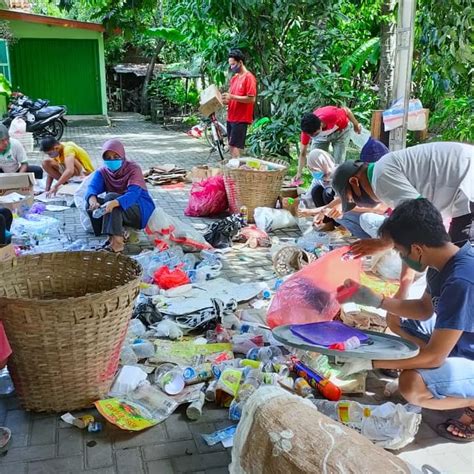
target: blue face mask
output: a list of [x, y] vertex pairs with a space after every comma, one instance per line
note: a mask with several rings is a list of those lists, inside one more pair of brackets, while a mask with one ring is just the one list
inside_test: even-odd
[[324, 173], [321, 171], [312, 171], [311, 174], [314, 180], [322, 180], [324, 177]]
[[123, 163], [123, 161], [121, 160], [104, 160], [104, 165], [110, 170], [114, 172], [120, 169]]

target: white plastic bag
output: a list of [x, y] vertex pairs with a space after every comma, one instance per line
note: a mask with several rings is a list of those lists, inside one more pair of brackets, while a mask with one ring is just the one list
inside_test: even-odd
[[12, 121], [9, 130], [9, 136], [11, 137], [15, 137], [23, 135], [26, 133], [26, 123], [23, 119], [19, 117], [15, 117]]
[[[401, 126], [402, 126], [404, 113], [404, 99], [400, 98], [395, 101], [391, 107], [383, 112], [384, 131], [389, 131]], [[408, 120], [407, 126], [408, 130], [425, 130], [427, 125], [426, 122], [426, 118], [421, 101], [418, 99], [412, 99], [409, 101]]]
[[370, 138], [371, 137], [370, 133], [371, 132], [366, 129], [362, 127], [361, 132], [362, 133], [358, 134], [352, 129], [351, 132], [351, 136], [350, 138], [353, 143], [361, 150]]
[[256, 225], [258, 228], [266, 232], [270, 232], [274, 230], [298, 226], [296, 219], [288, 210], [259, 207], [254, 210], [254, 217]]
[[192, 252], [211, 248], [202, 235], [189, 225], [180, 220], [169, 215], [162, 208], [156, 207], [149, 219], [145, 231], [149, 238], [159, 249], [164, 250], [168, 248], [174, 244], [178, 244], [182, 246], [184, 250]]
[[86, 203], [85, 198], [89, 184], [92, 179], [93, 173], [85, 178], [76, 191], [73, 197], [74, 198], [74, 202], [79, 211], [79, 215], [81, 224], [85, 230], [89, 233], [93, 233], [93, 228], [88, 214], [86, 210], [88, 207], [88, 203]]

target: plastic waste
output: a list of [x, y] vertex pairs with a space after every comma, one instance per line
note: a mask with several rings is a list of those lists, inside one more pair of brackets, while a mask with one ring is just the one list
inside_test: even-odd
[[213, 376], [212, 367], [210, 363], [206, 363], [193, 367], [185, 367], [182, 373], [186, 385], [190, 385], [210, 380]]
[[336, 299], [336, 291], [339, 286], [343, 285], [344, 281], [349, 278], [355, 281], [359, 281], [361, 270], [361, 260], [342, 261], [341, 256], [349, 251], [349, 247], [342, 247], [326, 254], [289, 277], [281, 286], [275, 294], [273, 298], [267, 314], [267, 323], [271, 328], [285, 324], [301, 324], [332, 320], [339, 310], [340, 306]]
[[353, 129], [351, 132], [350, 140], [361, 150], [370, 138], [370, 131], [362, 127], [361, 131], [358, 135]]
[[154, 374], [154, 380], [157, 385], [166, 393], [170, 395], [175, 395], [181, 392], [185, 386], [185, 382], [183, 376], [182, 371], [177, 365], [170, 363], [165, 363], [157, 367]]
[[102, 217], [106, 214], [106, 206], [101, 206], [93, 211], [92, 214], [93, 218], [98, 219]]
[[139, 359], [143, 359], [151, 357], [155, 355], [155, 347], [153, 343], [147, 340], [141, 339], [136, 339], [131, 346], [138, 358]]
[[289, 211], [282, 209], [276, 209], [263, 207], [259, 207], [254, 210], [254, 218], [256, 226], [260, 229], [266, 232], [270, 232], [275, 230], [297, 226], [297, 222], [294, 216]]
[[353, 401], [345, 401], [333, 402], [325, 400], [314, 400], [313, 402], [320, 412], [333, 419], [349, 425], [360, 431], [362, 435], [368, 438], [375, 444], [384, 448], [393, 450], [400, 449], [412, 442], [419, 428], [421, 421], [421, 414], [411, 411], [408, 405], [395, 404], [391, 402], [387, 402], [381, 405], [362, 405]]
[[252, 349], [259, 348], [264, 345], [264, 339], [262, 335], [255, 335], [251, 333], [247, 333], [243, 334], [238, 334], [233, 336], [231, 341], [232, 343], [232, 348], [233, 352], [241, 354], [246, 354]]
[[86, 250], [88, 247], [87, 241], [83, 239], [78, 239], [63, 248], [65, 249], [63, 250], [70, 251], [77, 251]]
[[144, 336], [146, 332], [146, 328], [144, 324], [138, 319], [132, 319], [129, 324], [129, 325], [127, 333], [138, 337]]
[[117, 397], [126, 395], [136, 389], [140, 383], [147, 379], [147, 373], [140, 368], [135, 366], [126, 366], [128, 365], [122, 367], [118, 375], [115, 380], [109, 393], [110, 397]]
[[199, 217], [214, 216], [222, 213], [226, 211], [228, 207], [228, 203], [226, 191], [224, 183], [224, 178], [221, 174], [220, 176], [211, 177], [202, 181], [194, 183], [191, 188], [188, 205], [184, 212], [186, 216]]
[[355, 349], [361, 346], [361, 343], [359, 338], [355, 336], [353, 336], [344, 341], [345, 342], [331, 344], [328, 349], [340, 350], [342, 351]]
[[203, 434], [201, 435], [208, 446], [212, 446], [219, 443], [226, 439], [233, 437], [237, 428], [237, 424], [223, 429], [210, 434]]
[[10, 375], [7, 367], [4, 367], [4, 368], [0, 370], [0, 398], [8, 397], [12, 395], [15, 391], [14, 385]]
[[206, 387], [203, 387], [204, 391], [203, 389], [199, 394], [199, 398], [191, 403], [188, 407], [187, 406], [186, 413], [187, 417], [191, 420], [196, 420], [200, 418], [202, 414], [203, 407], [205, 403], [206, 399], [205, 398], [205, 393]]
[[207, 385], [205, 393], [205, 397], [206, 401], [210, 402], [214, 402], [216, 400], [216, 396], [217, 380], [213, 380]]
[[294, 390], [301, 396], [305, 398], [310, 397], [314, 397], [312, 389], [308, 382], [302, 377], [299, 377], [295, 379], [294, 384]]
[[231, 403], [229, 409], [229, 419], [233, 421], [239, 421], [241, 417], [242, 413], [242, 409], [243, 403], [234, 399]]
[[136, 354], [130, 345], [127, 344], [122, 347], [120, 355], [120, 363], [123, 365], [133, 365], [138, 363], [138, 358]]
[[183, 332], [179, 326], [173, 321], [168, 319], [165, 319], [149, 327], [154, 333], [155, 337], [162, 338], [168, 338], [172, 340], [180, 340], [183, 336]]
[[60, 222], [59, 220], [42, 214], [31, 214], [26, 217], [19, 217], [14, 219], [12, 225], [11, 230], [12, 234], [19, 235], [25, 235], [35, 240], [43, 240], [47, 237], [51, 238], [59, 236]]
[[168, 266], [163, 266], [154, 272], [153, 278], [155, 283], [161, 288], [166, 290], [190, 283], [190, 279], [187, 275], [181, 268], [177, 267], [171, 270]]
[[398, 378], [394, 380], [390, 381], [385, 385], [384, 390], [384, 396], [386, 397], [390, 397], [398, 391], [399, 387], [399, 383]]
[[307, 232], [301, 237], [297, 240], [297, 245], [305, 250], [309, 252], [314, 252], [317, 247], [324, 247], [328, 248], [331, 242], [331, 238], [328, 234], [323, 232], [319, 232], [315, 230], [310, 231], [312, 232]]

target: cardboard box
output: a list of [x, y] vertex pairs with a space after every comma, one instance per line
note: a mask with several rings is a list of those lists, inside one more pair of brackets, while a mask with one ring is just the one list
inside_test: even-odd
[[16, 257], [16, 256], [13, 245], [11, 244], [10, 244], [3, 247], [0, 247], [0, 263]]
[[217, 86], [213, 84], [201, 92], [200, 100], [200, 104], [199, 111], [202, 115], [207, 117], [213, 113], [217, 112], [221, 108], [223, 107], [222, 96]]
[[34, 190], [35, 178], [33, 173], [5, 173], [0, 175], [0, 197], [10, 194], [17, 193], [26, 197], [17, 202], [7, 203], [0, 202], [0, 207], [5, 207], [22, 216], [34, 203]]
[[200, 165], [192, 168], [190, 172], [188, 173], [187, 180], [193, 182], [199, 182], [211, 177], [213, 177], [224, 174], [222, 168], [215, 167], [206, 165]]

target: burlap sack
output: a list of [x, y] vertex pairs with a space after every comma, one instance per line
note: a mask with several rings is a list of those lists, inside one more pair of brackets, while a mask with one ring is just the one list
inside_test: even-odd
[[267, 386], [258, 390], [247, 402], [235, 436], [230, 474], [321, 474], [370, 474], [382, 472], [386, 474], [407, 474], [413, 471], [400, 459], [373, 444], [355, 431], [342, 425], [319, 413], [310, 402], [289, 393], [277, 387]]

